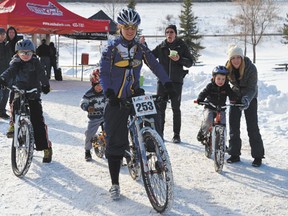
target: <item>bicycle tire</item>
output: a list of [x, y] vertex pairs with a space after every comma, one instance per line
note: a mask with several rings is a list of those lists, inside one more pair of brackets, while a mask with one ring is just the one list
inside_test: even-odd
[[135, 145], [133, 140], [133, 136], [131, 131], [129, 131], [129, 149], [130, 155], [127, 157], [126, 158], [128, 170], [130, 175], [132, 179], [137, 181], [141, 179], [141, 170], [139, 162], [139, 154], [137, 150], [135, 149]]
[[211, 131], [206, 138], [204, 145], [205, 147], [205, 155], [207, 158], [211, 158], [212, 154], [212, 144], [211, 135]]
[[28, 171], [32, 162], [34, 149], [34, 134], [32, 125], [30, 121], [24, 118], [20, 120], [18, 131], [13, 131], [17, 133], [17, 144], [15, 147], [14, 142], [14, 136], [12, 141], [11, 156], [11, 161], [13, 173], [18, 177], [21, 177], [25, 175]]
[[106, 147], [104, 142], [106, 141], [100, 140], [98, 136], [95, 136], [92, 140], [92, 145], [94, 149], [94, 151], [97, 157], [102, 158], [103, 158], [103, 157], [105, 153]]
[[[171, 209], [173, 201], [173, 192], [174, 188], [173, 177], [172, 169], [168, 153], [162, 139], [156, 131], [149, 129], [144, 131], [143, 135], [143, 139], [146, 149], [146, 155], [141, 155], [141, 167], [142, 177], [146, 192], [150, 202], [152, 206], [157, 212], [162, 213], [167, 212]], [[144, 172], [144, 166], [148, 166], [148, 172]], [[151, 146], [153, 142], [154, 146], [154, 151], [151, 151]]]
[[221, 173], [223, 169], [224, 164], [225, 150], [225, 128], [222, 126], [215, 126], [213, 130], [213, 134], [212, 136], [214, 140], [213, 139], [214, 153], [214, 163], [215, 171], [219, 173]]

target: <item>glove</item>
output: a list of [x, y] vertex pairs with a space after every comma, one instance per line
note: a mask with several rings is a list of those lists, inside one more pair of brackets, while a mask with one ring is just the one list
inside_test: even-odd
[[137, 88], [139, 89], [134, 90], [134, 95], [132, 96], [138, 96], [145, 95], [145, 90], [141, 88]]
[[90, 114], [90, 112], [94, 112], [95, 111], [94, 106], [88, 106], [87, 110]]
[[243, 96], [241, 100], [241, 102], [243, 105], [244, 106], [240, 107], [239, 106], [240, 110], [244, 110], [248, 109], [248, 108], [250, 104], [250, 100], [249, 102], [248, 96]]
[[170, 99], [173, 98], [177, 97], [177, 94], [174, 87], [172, 82], [166, 82], [164, 85], [165, 89], [166, 89]]
[[120, 100], [117, 98], [113, 89], [108, 88], [105, 94], [106, 96], [107, 99], [108, 97], [108, 103], [112, 106], [116, 106], [120, 104]]
[[50, 91], [50, 85], [42, 85], [42, 91], [44, 94], [48, 94]]

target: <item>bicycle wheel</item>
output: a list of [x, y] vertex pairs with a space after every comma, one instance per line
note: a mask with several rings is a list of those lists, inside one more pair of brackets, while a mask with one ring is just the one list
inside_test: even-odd
[[133, 140], [133, 136], [130, 130], [129, 132], [129, 155], [126, 156], [127, 165], [129, 173], [133, 180], [140, 180], [141, 175], [141, 171], [139, 161], [139, 154], [136, 148]]
[[157, 212], [161, 213], [169, 211], [172, 206], [173, 198], [173, 189], [174, 187], [172, 169], [168, 153], [164, 144], [161, 138], [156, 131], [152, 130], [146, 130], [143, 134], [143, 139], [146, 149], [146, 155], [141, 155], [141, 168], [144, 186], [148, 197], [150, 202], [153, 207]]
[[34, 139], [33, 128], [31, 122], [24, 119], [21, 119], [18, 130], [13, 132], [17, 134], [16, 138], [17, 136], [16, 145], [14, 142], [14, 136], [12, 141], [11, 156], [12, 168], [13, 172], [16, 176], [20, 177], [25, 175], [29, 169], [32, 162], [33, 157], [34, 145]]
[[222, 126], [215, 126], [212, 133], [213, 133], [212, 138], [213, 136], [214, 155], [214, 163], [215, 171], [219, 173], [221, 173], [223, 169], [224, 164], [225, 148], [225, 128]]
[[92, 145], [94, 149], [94, 151], [97, 157], [98, 156], [99, 158], [103, 158], [103, 157], [105, 153], [106, 148], [105, 144], [105, 140], [101, 139], [100, 140], [98, 135], [96, 135], [92, 140]]
[[207, 158], [211, 158], [212, 154], [212, 145], [211, 136], [211, 132], [210, 132], [205, 139], [204, 143], [205, 147], [205, 155]]

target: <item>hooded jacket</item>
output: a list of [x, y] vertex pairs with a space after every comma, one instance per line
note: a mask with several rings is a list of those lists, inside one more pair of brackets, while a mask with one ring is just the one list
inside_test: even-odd
[[143, 45], [134, 40], [130, 41], [125, 40], [121, 35], [113, 40], [109, 41], [107, 47], [103, 50], [102, 55], [100, 62], [100, 82], [105, 94], [108, 89], [112, 89], [118, 98], [125, 98], [129, 97], [134, 94], [134, 91], [140, 88], [139, 80], [140, 78], [141, 69], [143, 65], [143, 59], [144, 62], [158, 78], [162, 82], [160, 83], [164, 84], [171, 81], [168, 76], [163, 67], [159, 63], [149, 49]]
[[[187, 46], [182, 39], [181, 39], [177, 37], [176, 38], [173, 42], [174, 43], [168, 43], [166, 39], [154, 49], [152, 51], [153, 55], [158, 59], [159, 59], [160, 64], [163, 65], [163, 66], [165, 70], [172, 82], [183, 83], [183, 79], [187, 73], [187, 71], [183, 69], [183, 65], [184, 66], [188, 68], [192, 66], [193, 64], [193, 58]], [[174, 61], [169, 58], [170, 50], [176, 50], [181, 58], [177, 61]]]

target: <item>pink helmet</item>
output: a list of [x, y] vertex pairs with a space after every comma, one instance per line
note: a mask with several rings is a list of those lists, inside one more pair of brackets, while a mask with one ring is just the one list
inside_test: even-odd
[[93, 70], [90, 75], [90, 81], [92, 85], [99, 84], [100, 82], [100, 71], [97, 67], [97, 69]]

